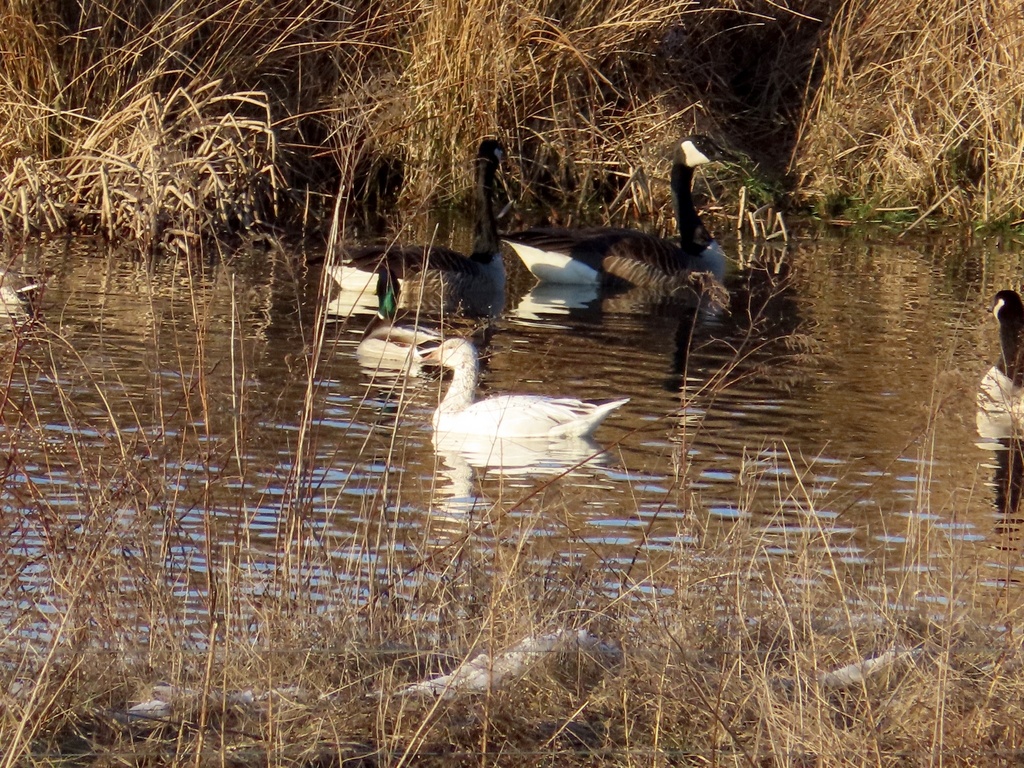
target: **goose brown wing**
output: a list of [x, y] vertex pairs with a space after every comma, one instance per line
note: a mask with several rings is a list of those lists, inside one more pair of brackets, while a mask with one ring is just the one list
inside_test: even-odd
[[399, 279], [406, 279], [431, 270], [467, 275], [478, 275], [480, 266], [464, 255], [452, 249], [436, 246], [372, 246], [348, 253], [348, 263], [352, 266], [364, 271], [375, 271], [385, 262], [392, 274]]
[[636, 230], [623, 228], [587, 228], [579, 229], [537, 228], [505, 236], [507, 240], [547, 251], [561, 253], [607, 275], [617, 281], [638, 285], [649, 284], [663, 280], [666, 276], [679, 277], [694, 267], [694, 259], [705, 246], [694, 244], [694, 254], [689, 254], [674, 242]]
[[623, 230], [607, 244], [603, 265], [605, 274], [634, 285], [651, 285], [667, 280], [677, 280], [687, 275], [694, 267], [694, 259], [673, 242], [656, 236], [633, 230]]

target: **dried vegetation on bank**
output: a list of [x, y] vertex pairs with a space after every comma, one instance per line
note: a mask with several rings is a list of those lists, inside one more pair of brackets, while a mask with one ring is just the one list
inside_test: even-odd
[[548, 217], [628, 221], [661, 216], [667, 148], [675, 137], [694, 128], [719, 134], [750, 157], [743, 180], [731, 175], [725, 195], [732, 202], [743, 184], [754, 202], [866, 217], [888, 212], [1010, 224], [1021, 217], [1019, 170], [1024, 141], [1019, 121], [1024, 23], [1012, 1], [967, 6], [934, 0], [903, 3], [729, 0], [712, 5], [624, 0], [502, 4], [488, 1], [352, 5], [279, 1], [257, 7], [235, 0], [214, 6], [166, 0], [141, 4], [8, 3], [3, 13], [4, 78], [0, 82], [0, 217], [7, 237], [86, 230], [147, 248], [266, 225], [325, 230], [338, 189], [351, 203], [412, 206], [459, 201], [471, 184], [466, 152], [486, 133], [501, 136], [515, 161], [511, 193], [521, 212], [537, 204]]
[[952, 221], [1021, 224], [1024, 169], [1024, 127], [1019, 114], [1024, 94], [1024, 20], [1019, 3], [1009, 0], [965, 4], [944, 0], [921, 0], [893, 4], [862, 0], [842, 4], [822, 48], [823, 70], [805, 105], [795, 159], [797, 192], [804, 201], [822, 208], [868, 216], [880, 208], [899, 209], [914, 216], [928, 213]]
[[[241, 538], [237, 547], [207, 547], [206, 610], [183, 624], [177, 576], [150, 533], [163, 527], [172, 547], [180, 533], [147, 504], [145, 487], [124, 486], [117, 499], [118, 515], [99, 514], [111, 504], [100, 500], [93, 515], [44, 520], [49, 537], [37, 553], [37, 569], [52, 576], [58, 589], [11, 632], [45, 628], [27, 651], [9, 643], [3, 651], [0, 736], [7, 747], [6, 765], [324, 766], [473, 765], [564, 766], [702, 763], [737, 766], [798, 765], [874, 766], [888, 762], [1000, 765], [1019, 757], [1021, 646], [1014, 605], [993, 604], [975, 588], [979, 574], [959, 567], [977, 561], [926, 516], [908, 522], [905, 561], [867, 563], [846, 560], [848, 528], [814, 513], [832, 500], [805, 494], [799, 462], [788, 464], [780, 451], [778, 466], [765, 465], [743, 480], [752, 495], [765, 482], [786, 497], [777, 528], [791, 531], [783, 541], [764, 533], [771, 525], [719, 527], [696, 504], [663, 566], [563, 561], [504, 518], [508, 511], [537, 501], [508, 499], [468, 526], [466, 533], [410, 562], [408, 551], [383, 549], [395, 509], [388, 505], [365, 510], [365, 539], [345, 544], [381, 559], [374, 578], [334, 556], [331, 544], [306, 538], [308, 519], [287, 535], [275, 572], [253, 567]], [[189, 528], [219, 526], [214, 510], [197, 510]], [[116, 584], [135, 593], [138, 615], [123, 608]], [[322, 596], [352, 594], [357, 583], [359, 598], [320, 603]], [[790, 528], [795, 509], [809, 522], [801, 529]], [[567, 547], [587, 548], [566, 529]], [[124, 468], [137, 473], [136, 460], [126, 456]]]
[[[471, 184], [466, 152], [486, 133], [501, 136], [514, 159], [511, 195], [524, 206], [557, 203], [558, 215], [575, 215], [601, 201], [614, 204], [606, 216], [622, 221], [651, 215], [664, 202], [667, 149], [676, 136], [694, 128], [743, 137], [734, 127], [745, 124], [753, 145], [793, 108], [805, 82], [819, 19], [828, 16], [828, 3], [807, 1], [787, 9], [759, 2], [728, 2], [711, 8], [679, 2], [538, 2], [509, 5], [489, 1], [353, 5], [281, 1], [257, 6], [235, 0], [215, 5], [168, 0], [114, 5], [11, 2], [3, 10], [4, 77], [0, 83], [0, 216], [6, 238], [87, 230], [146, 249], [268, 225], [326, 230], [336, 192], [357, 205], [400, 202], [407, 206], [460, 200]], [[772, 142], [776, 165], [785, 154], [784, 142]]]

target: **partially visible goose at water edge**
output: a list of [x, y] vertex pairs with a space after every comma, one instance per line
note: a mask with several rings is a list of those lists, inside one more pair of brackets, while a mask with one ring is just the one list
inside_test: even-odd
[[12, 319], [21, 319], [29, 315], [34, 307], [34, 302], [43, 287], [43, 282], [26, 278], [17, 271], [11, 268], [0, 268], [0, 311]]
[[379, 267], [385, 265], [397, 280], [420, 279], [432, 290], [441, 290], [446, 304], [460, 308], [471, 314], [496, 315], [503, 309], [506, 276], [492, 200], [496, 173], [503, 156], [502, 146], [496, 140], [487, 139], [480, 144], [476, 160], [475, 215], [472, 251], [468, 256], [449, 248], [434, 244], [405, 246], [397, 245], [379, 245], [348, 251], [342, 264], [329, 267], [330, 275], [343, 291], [369, 291]]
[[675, 287], [697, 273], [711, 273], [719, 282], [724, 278], [725, 256], [702, 222], [693, 204], [692, 183], [695, 168], [706, 163], [731, 159], [731, 155], [705, 135], [693, 135], [682, 138], [674, 153], [671, 180], [671, 189], [679, 238], [677, 242], [632, 229], [589, 228], [577, 229], [539, 227], [503, 236], [503, 240], [514, 250], [527, 267], [540, 281], [569, 284], [599, 284], [625, 286]]
[[990, 310], [999, 323], [1000, 351], [999, 361], [983, 376], [977, 395], [977, 426], [980, 436], [988, 438], [1000, 438], [1018, 434], [1024, 424], [1024, 303], [1018, 293], [1012, 290], [1001, 290], [994, 297]]
[[378, 298], [378, 312], [365, 329], [357, 349], [357, 358], [362, 366], [372, 371], [388, 371], [407, 372], [414, 375], [419, 374], [424, 355], [430, 347], [439, 345], [442, 339], [440, 332], [405, 320], [397, 321], [400, 285], [387, 268], [381, 268], [377, 275], [376, 294]]
[[450, 338], [424, 356], [424, 361], [437, 363], [453, 371], [452, 382], [432, 418], [433, 429], [440, 435], [451, 433], [488, 436], [496, 438], [550, 438], [555, 439], [589, 436], [612, 411], [628, 402], [629, 398], [599, 404], [576, 399], [529, 395], [500, 395], [474, 401], [478, 378], [478, 359], [475, 347], [466, 339]]

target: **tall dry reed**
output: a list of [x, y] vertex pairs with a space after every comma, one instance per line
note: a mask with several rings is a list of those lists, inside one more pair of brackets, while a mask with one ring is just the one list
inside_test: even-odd
[[681, 132], [697, 129], [723, 134], [761, 166], [749, 186], [772, 198], [780, 187], [782, 158], [792, 156], [797, 201], [826, 208], [904, 208], [947, 217], [1007, 221], [1020, 217], [1016, 192], [1022, 140], [1015, 116], [1020, 94], [1021, 21], [1012, 2], [965, 7], [942, 0], [921, 0], [893, 8], [867, 1], [843, 5], [827, 0], [776, 3], [730, 0], [710, 5], [624, 0], [534, 0], [513, 5], [477, 0], [351, 6], [282, 0], [257, 8], [240, 0], [214, 4], [165, 0], [147, 3], [9, 3], [4, 10], [4, 70], [0, 82], [0, 215], [6, 232], [28, 235], [80, 228], [154, 247], [189, 237], [224, 234], [271, 222], [326, 229], [335, 193], [354, 203], [394, 194], [405, 207], [458, 200], [472, 184], [467, 154], [484, 133], [502, 137], [515, 160], [508, 172], [512, 197], [524, 208], [540, 203], [549, 218], [593, 217], [592, 203], [605, 203], [604, 220], [624, 221], [651, 215], [663, 205], [666, 149]]
[[512, 196], [522, 205], [558, 202], [551, 215], [573, 215], [596, 202], [610, 203], [605, 219], [627, 220], [660, 209], [668, 190], [651, 179], [666, 175], [667, 149], [680, 133], [694, 128], [742, 136], [742, 127], [775, 125], [782, 101], [790, 111], [807, 63], [768, 69], [750, 41], [781, 41], [772, 56], [788, 63], [804, 57], [826, 0], [789, 3], [725, 2], [715, 5], [624, 0], [534, 1], [512, 5], [483, 0], [421, 4], [406, 0], [357, 6], [287, 0], [257, 6], [237, 0], [216, 3], [153, 2], [7, 4], [3, 34], [9, 35], [0, 94], [0, 211], [5, 233], [25, 235], [83, 229], [151, 249], [165, 245], [180, 251], [182, 239], [223, 235], [271, 222], [326, 229], [335, 193], [354, 203], [395, 192], [406, 206], [457, 200], [472, 185], [466, 156], [484, 133], [498, 135], [509, 145]]
[[823, 72], [804, 115], [795, 161], [801, 198], [840, 210], [911, 207], [916, 213], [963, 221], [1013, 222], [1023, 214], [1020, 191], [1024, 161], [1024, 133], [1019, 110], [1024, 93], [1024, 20], [1017, 2], [997, 0], [967, 4], [938, 0], [914, 0], [896, 5], [861, 0], [844, 5], [824, 48]]
[[337, 5], [280, 2], [260, 9], [245, 3], [191, 4], [175, 0], [164, 3], [10, 5], [4, 30], [23, 30], [11, 46], [6, 78], [0, 85], [0, 112], [9, 116], [0, 139], [0, 215], [5, 231], [29, 234], [79, 230], [104, 234], [113, 241], [139, 244], [146, 251], [163, 245], [180, 252], [185, 240], [229, 234], [276, 221], [278, 204], [285, 202], [280, 120], [288, 112], [282, 104], [301, 114], [313, 109], [325, 84], [315, 74], [329, 54], [309, 40], [319, 26], [339, 22]]

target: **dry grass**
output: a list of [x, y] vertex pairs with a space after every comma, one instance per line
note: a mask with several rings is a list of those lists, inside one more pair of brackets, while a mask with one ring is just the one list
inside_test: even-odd
[[959, 221], [1012, 222], [1021, 218], [1021, 177], [1024, 158], [1024, 139], [1019, 106], [1024, 95], [1024, 19], [1016, 2], [999, 0], [967, 5], [941, 0], [919, 0], [893, 6], [869, 2], [848, 3], [834, 24], [825, 51], [824, 68], [820, 84], [807, 107], [796, 157], [800, 193], [805, 200], [857, 211], [910, 206], [916, 215], [924, 213]]
[[325, 229], [339, 188], [346, 202], [397, 201], [407, 208], [459, 200], [472, 185], [466, 150], [487, 134], [502, 137], [516, 162], [509, 164], [510, 194], [521, 212], [538, 204], [551, 219], [625, 222], [662, 215], [667, 146], [682, 133], [696, 129], [720, 134], [753, 157], [749, 186], [757, 205], [776, 204], [786, 157], [801, 202], [851, 212], [893, 208], [953, 218], [1005, 222], [1019, 218], [1019, 171], [1023, 141], [1018, 123], [1022, 23], [1013, 2], [992, 2], [968, 8], [943, 0], [919, 0], [892, 9], [866, 2], [726, 0], [713, 4], [619, 0], [534, 0], [510, 5], [487, 0], [427, 4], [403, 0], [365, 7], [281, 0], [257, 7], [239, 0], [215, 4], [165, 0], [143, 4], [8, 3], [3, 10], [4, 71], [0, 76], [0, 211], [6, 232], [28, 235], [82, 228], [147, 248], [274, 223]]
[[0, 86], [0, 115], [7, 118], [1, 138], [0, 213], [6, 232], [51, 234], [68, 230], [96, 233], [152, 251], [162, 246], [180, 254], [186, 241], [241, 232], [274, 222], [285, 191], [278, 122], [283, 98], [292, 97], [298, 110], [306, 109], [303, 99], [317, 100], [321, 85], [316, 79], [304, 79], [303, 61], [317, 54], [299, 46], [315, 30], [297, 23], [304, 9], [322, 14], [308, 21], [324, 24], [332, 18], [323, 5], [280, 2], [270, 11], [243, 3], [212, 5], [169, 2], [146, 6], [135, 3], [85, 4], [77, 11], [54, 3], [9, 7], [6, 29], [27, 29], [5, 53], [7, 79]]
[[[37, 558], [58, 585], [48, 639], [40, 638], [22, 655], [7, 653], [0, 735], [8, 747], [6, 765], [49, 765], [73, 758], [95, 765], [157, 761], [161, 764], [318, 765], [353, 760], [362, 765], [440, 764], [567, 765], [702, 762], [747, 766], [767, 764], [856, 765], [935, 760], [994, 766], [1019, 754], [1021, 640], [1013, 627], [1020, 606], [992, 615], [970, 601], [976, 574], [959, 570], [947, 536], [924, 525], [910, 535], [920, 560], [897, 564], [911, 577], [899, 591], [878, 591], [873, 567], [861, 575], [841, 561], [845, 535], [823, 524], [787, 538], [783, 557], [778, 542], [739, 524], [727, 534], [713, 534], [695, 509], [686, 544], [675, 551], [671, 568], [631, 574], [620, 595], [609, 594], [603, 577], [551, 563], [540, 567], [528, 538], [506, 534], [490, 555], [462, 543], [445, 558], [421, 564], [400, 596], [383, 584], [367, 585], [379, 598], [362, 606], [340, 604], [324, 615], [303, 597], [304, 586], [282, 572], [255, 579], [242, 552], [214, 553], [208, 626], [187, 628], [201, 636], [185, 644], [164, 562], [134, 530], [160, 521], [90, 514], [70, 528], [50, 520], [49, 538]], [[393, 696], [405, 683], [446, 670], [482, 650], [499, 651], [526, 637], [564, 627], [584, 627], [623, 649], [623, 659], [560, 652], [500, 690], [439, 700]], [[113, 579], [137, 589], [153, 631], [148, 647], [132, 643], [109, 585]], [[876, 674], [837, 683], [826, 674], [896, 650]], [[127, 707], [156, 695], [168, 705], [151, 720], [124, 721]], [[934, 615], [920, 613], [921, 592], [939, 601]], [[777, 483], [776, 467], [764, 466], [764, 474], [745, 481]], [[795, 496], [811, 521], [816, 502]], [[155, 681], [177, 686], [176, 693], [153, 691]], [[309, 553], [301, 568], [315, 568], [317, 553]], [[914, 567], [947, 562], [946, 572]], [[781, 492], [800, 494], [799, 482]]]
[[[395, 192], [405, 207], [458, 200], [472, 184], [467, 152], [485, 133], [501, 136], [510, 151], [511, 196], [524, 206], [557, 202], [557, 216], [593, 216], [593, 202], [609, 203], [604, 219], [622, 221], [656, 214], [667, 197], [667, 187], [652, 182], [666, 175], [667, 146], [685, 130], [730, 131], [742, 121], [749, 135], [776, 123], [783, 100], [791, 111], [807, 64], [768, 69], [750, 42], [776, 40], [775, 62], [806, 56], [817, 23], [804, 15], [824, 16], [826, 1], [780, 4], [726, 2], [710, 7], [674, 2], [637, 3], [632, 0], [539, 0], [511, 5], [485, 0], [420, 4], [405, 0], [367, 7], [282, 0], [258, 6], [236, 0], [215, 4], [165, 0], [143, 4], [9, 4], [5, 9], [4, 73], [0, 82], [0, 214], [8, 233], [95, 232], [151, 250], [168, 245], [180, 253], [182, 239], [223, 235], [270, 223], [325, 228], [339, 184], [345, 201], [390, 200]], [[741, 80], [746, 90], [740, 94], [730, 83]]]
[[[248, 374], [258, 341], [239, 334], [240, 318], [274, 312], [273, 296], [239, 294], [230, 276], [192, 272], [200, 258], [165, 264], [192, 306], [173, 360], [142, 359], [149, 369], [175, 372], [157, 395], [144, 399], [109, 380], [63, 332], [29, 323], [4, 340], [1, 355], [4, 487], [37, 456], [62, 493], [20, 482], [2, 517], [5, 638], [0, 657], [0, 767], [78, 763], [97, 765], [713, 764], [756, 765], [1002, 764], [1020, 758], [1021, 608], [1011, 589], [986, 602], [964, 545], [923, 518], [912, 523], [903, 562], [846, 563], [849, 530], [814, 513], [830, 499], [804, 486], [805, 464], [779, 444], [737, 481], [750, 499], [775, 494], [780, 525], [716, 527], [695, 497], [672, 556], [626, 570], [554, 559], [509, 510], [543, 511], [541, 496], [515, 497], [441, 552], [411, 562], [389, 533], [402, 493], [387, 478], [354, 516], [364, 522], [345, 546], [351, 570], [339, 566], [337, 541], [320, 539], [311, 472], [322, 393], [314, 382], [325, 344], [320, 319], [276, 400], [261, 402]], [[385, 169], [401, 169], [406, 204], [449, 199], [468, 186], [466, 151], [483, 132], [500, 134], [517, 158], [522, 199], [579, 201], [575, 217], [595, 198], [607, 201], [609, 219], [650, 215], [659, 193], [651, 182], [662, 141], [694, 126], [736, 131], [715, 59], [695, 56], [739, 22], [760, 23], [752, 7], [545, 1], [513, 7], [491, 2], [346, 6], [331, 3], [263, 5], [229, 1], [218, 5], [85, 5], [72, 25], [66, 5], [8, 3], [0, 20], [2, 116], [0, 206], [5, 235], [80, 229], [192, 256], [204, 239], [277, 221], [284, 207], [313, 225], [342, 177], [346, 195], [388, 187]], [[798, 152], [811, 192], [977, 209], [991, 219], [1015, 216], [1010, 197], [1020, 144], [1009, 118], [1015, 33], [994, 8], [937, 8], [942, 23], [914, 23], [910, 9], [881, 15], [854, 4], [834, 27], [829, 62]], [[587, 630], [622, 649], [621, 658], [561, 651], [501, 689], [435, 701], [393, 695], [405, 684], [563, 627]], [[254, 550], [244, 525], [228, 529], [218, 509], [240, 484], [263, 488], [279, 505], [273, 553]], [[259, 428], [301, 402], [290, 477], [259, 478], [244, 457]], [[9, 386], [21, 377], [50, 386], [68, 428], [56, 439], [38, 413], [31, 388]], [[153, 722], [125, 716], [161, 682], [164, 708]], [[838, 682], [827, 674], [870, 658], [888, 659], [873, 674]], [[774, 72], [776, 94], [801, 89], [802, 77]], [[869, 99], [896, 81], [916, 83], [902, 98]], [[217, 301], [231, 308], [218, 325], [203, 310]], [[139, 332], [134, 314], [108, 332]], [[1008, 30], [989, 57], [989, 28]], [[782, 524], [796, 509], [805, 523], [796, 532]], [[358, 565], [372, 555], [382, 566], [372, 577]], [[779, 105], [759, 105], [761, 116], [783, 112]], [[181, 592], [197, 595], [186, 617]], [[210, 341], [229, 339], [227, 356]]]

